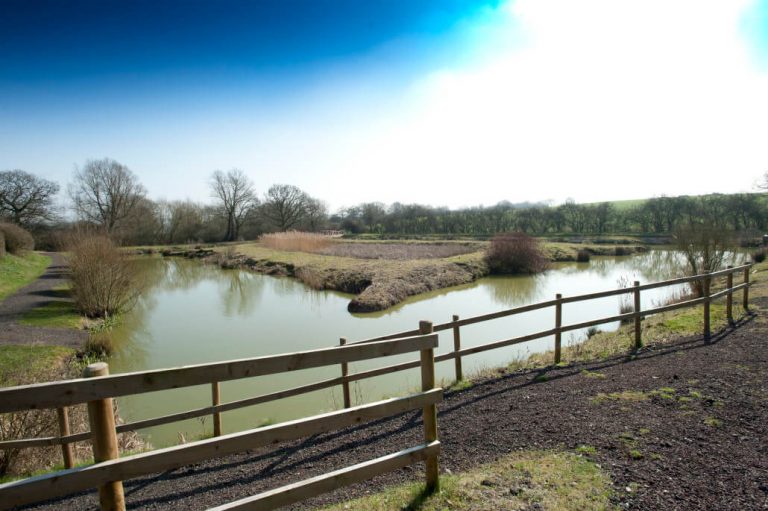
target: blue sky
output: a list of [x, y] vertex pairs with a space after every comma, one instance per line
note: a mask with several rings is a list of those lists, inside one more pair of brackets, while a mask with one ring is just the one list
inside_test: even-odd
[[[243, 168], [261, 192], [277, 181], [294, 184], [338, 207], [368, 200], [419, 202], [455, 207], [508, 200], [605, 200], [671, 194], [747, 190], [768, 167], [765, 121], [768, 110], [768, 3], [739, 0], [725, 2], [588, 0], [394, 0], [364, 1], [346, 0], [59, 2], [4, 0], [0, 5], [0, 169], [21, 168], [64, 184], [87, 158], [113, 157], [137, 172], [153, 198], [208, 200], [208, 178], [215, 169]], [[626, 175], [659, 175], [629, 187]], [[716, 176], [724, 171], [732, 178], [725, 184]]]

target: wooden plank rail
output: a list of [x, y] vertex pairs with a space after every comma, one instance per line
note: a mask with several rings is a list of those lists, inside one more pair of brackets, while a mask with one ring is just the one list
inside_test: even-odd
[[92, 378], [67, 380], [59, 382], [34, 384], [0, 389], [0, 413], [42, 408], [56, 408], [101, 399], [211, 383], [325, 366], [331, 358], [336, 363], [358, 361], [407, 353], [437, 346], [437, 335], [430, 335], [397, 340], [319, 349], [282, 355], [261, 357], [216, 363], [194, 365], [177, 368], [128, 373]]
[[88, 489], [116, 480], [120, 481], [144, 475], [178, 468], [182, 466], [255, 448], [326, 432], [384, 417], [436, 404], [442, 400], [442, 389], [432, 389], [422, 393], [404, 397], [391, 399], [247, 431], [235, 433], [191, 443], [152, 451], [92, 465], [52, 473], [0, 485], [0, 508], [4, 509], [53, 498]]
[[384, 473], [393, 471], [437, 456], [440, 451], [440, 441], [435, 441], [423, 445], [414, 447], [319, 476], [262, 493], [256, 496], [243, 499], [207, 510], [210, 511], [263, 511], [275, 509], [292, 504], [332, 491], [336, 489], [363, 481]]

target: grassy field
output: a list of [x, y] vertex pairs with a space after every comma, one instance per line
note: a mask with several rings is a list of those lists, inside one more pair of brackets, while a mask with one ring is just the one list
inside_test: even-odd
[[326, 511], [337, 511], [359, 509], [374, 511], [409, 510], [432, 511], [453, 510], [493, 511], [505, 509], [543, 509], [555, 511], [609, 510], [614, 508], [611, 503], [611, 483], [609, 477], [596, 465], [578, 454], [547, 451], [522, 451], [503, 457], [498, 461], [461, 474], [440, 476], [440, 490], [430, 495], [425, 494], [423, 484], [416, 483], [396, 486], [370, 496], [326, 508]]
[[30, 252], [23, 256], [19, 256], [8, 254], [4, 257], [0, 258], [0, 300], [4, 299], [12, 294], [16, 291], [32, 282], [42, 274], [51, 262], [51, 258], [34, 252]]

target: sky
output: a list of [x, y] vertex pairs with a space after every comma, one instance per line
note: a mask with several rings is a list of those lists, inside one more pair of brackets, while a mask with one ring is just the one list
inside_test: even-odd
[[134, 170], [153, 199], [211, 201], [209, 181], [214, 170], [243, 169], [261, 194], [274, 183], [292, 184], [327, 202], [332, 210], [368, 201], [418, 203], [455, 208], [509, 202], [589, 202], [671, 195], [750, 191], [768, 168], [768, 0], [274, 0], [270, 1], [136, 0], [128, 2], [0, 0], [0, 170], [23, 169], [66, 186], [87, 159], [110, 157]]

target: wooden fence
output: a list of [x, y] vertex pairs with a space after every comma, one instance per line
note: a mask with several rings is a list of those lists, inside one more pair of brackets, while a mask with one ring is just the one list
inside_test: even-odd
[[[641, 321], [643, 317], [681, 308], [703, 305], [703, 336], [710, 337], [710, 304], [720, 298], [726, 298], [726, 312], [729, 323], [733, 323], [733, 294], [742, 290], [742, 307], [748, 311], [751, 264], [747, 264], [715, 272], [642, 285], [636, 281], [632, 287], [567, 297], [559, 294], [552, 300], [463, 319], [454, 314], [451, 321], [433, 326], [430, 322], [421, 322], [419, 328], [378, 337], [350, 342], [342, 337], [339, 347], [314, 351], [341, 350], [369, 345], [379, 346], [388, 341], [386, 354], [347, 359], [342, 357], [335, 363], [340, 365], [340, 376], [241, 400], [222, 403], [219, 384], [223, 381], [275, 373], [266, 369], [294, 357], [303, 357], [302, 353], [185, 367], [176, 369], [149, 371], [111, 376], [107, 380], [87, 379], [0, 389], [0, 413], [39, 408], [56, 408], [59, 419], [59, 436], [1, 441], [0, 449], [14, 449], [45, 446], [61, 446], [65, 466], [69, 468], [73, 462], [71, 447], [72, 442], [90, 441], [96, 434], [92, 425], [91, 432], [71, 434], [68, 419], [68, 407], [74, 404], [107, 399], [124, 395], [203, 384], [211, 385], [212, 402], [210, 406], [109, 427], [118, 433], [126, 432], [203, 416], [213, 416], [214, 439], [221, 437], [223, 412], [268, 402], [341, 385], [345, 409], [357, 410], [361, 407], [352, 408], [350, 383], [405, 370], [424, 367], [424, 360], [415, 360], [350, 374], [348, 363], [354, 361], [404, 353], [415, 350], [396, 351], [395, 347], [404, 339], [449, 330], [453, 332], [453, 351], [433, 357], [435, 362], [454, 360], [456, 380], [463, 380], [462, 357], [547, 337], [554, 337], [554, 363], [560, 363], [562, 354], [561, 341], [563, 333], [618, 321], [634, 323], [633, 349], [642, 346]], [[466, 348], [461, 348], [461, 327], [516, 315], [546, 308], [554, 308], [552, 329]], [[562, 325], [563, 305], [608, 297], [632, 295], [632, 312], [566, 325]], [[702, 295], [698, 298], [643, 310], [640, 306], [642, 291], [701, 281]], [[718, 279], [724, 280], [722, 290], [712, 293], [712, 286]], [[743, 283], [734, 286], [735, 274], [743, 274]], [[294, 360], [286, 366], [296, 370], [298, 361]]]
[[[424, 443], [392, 454], [221, 506], [221, 510], [273, 509], [421, 461], [426, 461], [426, 478], [428, 490], [438, 485], [438, 456], [440, 445], [437, 436], [436, 405], [442, 398], [442, 389], [435, 388], [434, 351], [438, 344], [438, 336], [432, 332], [431, 324], [423, 322], [420, 335], [392, 341], [385, 341], [216, 363], [122, 374], [109, 376], [106, 363], [93, 364], [86, 369], [85, 378], [0, 389], [0, 414], [46, 408], [65, 410], [68, 406], [87, 403], [91, 432], [86, 435], [93, 440], [95, 464], [56, 472], [0, 485], [0, 509], [37, 502], [97, 487], [102, 510], [125, 509], [122, 480], [173, 469], [192, 463], [329, 431], [421, 408], [424, 420]], [[112, 398], [161, 390], [205, 384], [213, 385], [214, 402], [218, 399], [216, 389], [219, 382], [397, 355], [420, 351], [422, 391], [405, 397], [390, 399], [278, 424], [125, 457], [118, 458], [116, 434], [121, 428], [115, 427]], [[73, 435], [62, 437], [59, 443], [71, 443]]]

